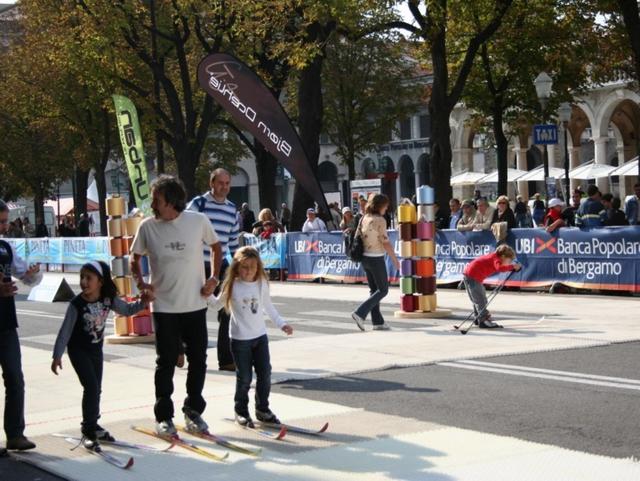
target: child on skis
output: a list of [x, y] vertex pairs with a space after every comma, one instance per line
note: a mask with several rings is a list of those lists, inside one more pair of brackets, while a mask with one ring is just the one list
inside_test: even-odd
[[235, 419], [241, 426], [254, 427], [248, 408], [248, 394], [252, 379], [252, 366], [256, 373], [255, 412], [257, 420], [264, 423], [280, 424], [279, 420], [269, 408], [269, 398], [271, 382], [271, 368], [266, 327], [263, 311], [287, 335], [293, 334], [293, 328], [284, 321], [274, 307], [270, 298], [268, 278], [257, 250], [247, 246], [237, 250], [224, 280], [219, 297], [209, 296], [209, 304], [215, 311], [223, 307], [231, 316], [229, 331], [232, 355], [236, 366], [236, 390], [234, 400]]
[[505, 244], [498, 246], [495, 252], [478, 257], [467, 265], [464, 270], [464, 282], [468, 295], [472, 302], [475, 314], [475, 323], [481, 328], [499, 328], [501, 326], [491, 320], [491, 315], [487, 309], [487, 300], [486, 291], [483, 285], [483, 281], [488, 277], [498, 272], [518, 271], [522, 268], [520, 264], [514, 263], [515, 257], [515, 253], [511, 247]]
[[58, 376], [58, 368], [62, 369], [62, 356], [67, 348], [70, 361], [83, 387], [82, 410], [83, 418], [81, 428], [84, 446], [89, 449], [97, 449], [99, 440], [114, 441], [113, 437], [98, 424], [100, 413], [100, 400], [103, 364], [103, 344], [106, 322], [110, 309], [124, 316], [130, 316], [144, 309], [152, 299], [150, 294], [143, 294], [141, 300], [129, 303], [117, 297], [117, 289], [112, 279], [109, 266], [101, 261], [92, 261], [83, 265], [80, 272], [80, 285], [82, 292], [70, 301], [55, 343], [51, 371]]

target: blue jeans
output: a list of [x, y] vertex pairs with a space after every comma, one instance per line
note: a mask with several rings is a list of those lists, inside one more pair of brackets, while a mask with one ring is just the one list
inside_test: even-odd
[[380, 302], [388, 293], [388, 288], [389, 284], [385, 258], [384, 256], [374, 257], [370, 257], [364, 256], [361, 262], [363, 268], [366, 274], [370, 293], [369, 298], [362, 303], [355, 311], [361, 318], [365, 319], [370, 312], [373, 325], [379, 325], [384, 324], [384, 319], [380, 311]]
[[234, 408], [236, 413], [247, 416], [249, 399], [248, 394], [252, 380], [252, 367], [254, 368], [257, 376], [255, 395], [255, 409], [264, 412], [269, 410], [269, 398], [271, 382], [271, 371], [270, 358], [267, 334], [255, 339], [247, 340], [241, 340], [231, 339], [231, 350], [236, 367], [236, 390], [234, 400]]
[[1, 365], [5, 389], [4, 428], [7, 440], [23, 435], [25, 426], [24, 415], [24, 409], [25, 387], [21, 364], [21, 353], [17, 329], [13, 328], [8, 330], [0, 332], [0, 367]]

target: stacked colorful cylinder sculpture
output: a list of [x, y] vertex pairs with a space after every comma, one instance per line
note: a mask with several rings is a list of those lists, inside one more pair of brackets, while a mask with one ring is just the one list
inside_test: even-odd
[[417, 207], [407, 201], [398, 207], [400, 250], [400, 268], [401, 312], [434, 312], [437, 308], [435, 266], [435, 219], [434, 190], [428, 186], [421, 186], [416, 190]]
[[[111, 270], [114, 282], [120, 295], [128, 301], [133, 300], [134, 285], [131, 274], [128, 254], [142, 218], [138, 217], [124, 218], [125, 204], [124, 198], [116, 195], [107, 199], [107, 214], [109, 218], [107, 222], [110, 250], [112, 256], [111, 265]], [[146, 309], [132, 317], [115, 316], [115, 336], [145, 336], [152, 333], [151, 313]]]

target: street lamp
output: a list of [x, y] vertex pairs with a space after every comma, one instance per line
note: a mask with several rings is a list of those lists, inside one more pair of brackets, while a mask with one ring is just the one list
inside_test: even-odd
[[560, 104], [558, 111], [558, 117], [563, 126], [564, 134], [564, 144], [565, 156], [564, 163], [565, 177], [564, 181], [565, 187], [565, 201], [567, 205], [569, 205], [570, 193], [569, 166], [568, 140], [568, 125], [571, 118], [572, 108], [570, 102], [564, 102]]
[[[542, 118], [542, 123], [546, 124], [546, 107], [551, 94], [552, 85], [553, 81], [549, 75], [545, 72], [541, 72], [533, 82], [536, 90], [537, 96], [541, 106]], [[548, 204], [548, 191], [547, 180], [549, 176], [548, 153], [547, 145], [544, 145], [543, 159], [544, 175], [545, 199], [545, 204]]]

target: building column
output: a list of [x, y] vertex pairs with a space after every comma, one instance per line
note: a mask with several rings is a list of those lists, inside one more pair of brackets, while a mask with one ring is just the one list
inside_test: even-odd
[[469, 171], [473, 171], [474, 167], [473, 162], [473, 149], [469, 148], [460, 149], [461, 162], [463, 169]]
[[[569, 156], [570, 170], [574, 169], [580, 165], [580, 147], [569, 147]], [[579, 186], [581, 181], [576, 179], [570, 179], [570, 187], [572, 192]]]
[[626, 161], [625, 148], [624, 143], [620, 142], [616, 145], [617, 156], [618, 160], [618, 166], [619, 166], [623, 165]]
[[415, 179], [415, 183], [416, 189], [422, 185], [422, 169], [420, 169], [419, 167], [415, 170], [414, 171]]
[[[517, 169], [521, 170], [528, 171], [527, 164], [527, 148], [515, 148], [516, 160], [516, 165]], [[526, 181], [517, 181], [518, 189], [518, 194], [522, 195], [524, 199], [529, 199], [528, 182]]]
[[[474, 171], [473, 158], [473, 152], [474, 152], [472, 148], [458, 148], [461, 171], [466, 171], [470, 172]], [[472, 198], [475, 190], [475, 186], [461, 186], [461, 196], [463, 199], [468, 198]]]
[[[622, 208], [624, 211], [624, 200], [627, 194], [625, 177], [619, 177], [618, 184], [618, 196], [622, 201]], [[625, 151], [625, 147], [623, 142], [618, 142], [616, 146], [618, 162], [618, 166], [622, 166], [626, 160]]]
[[402, 198], [401, 193], [401, 181], [402, 171], [398, 168], [397, 174], [396, 181], [395, 179], [396, 193], [395, 205], [398, 206]]
[[[607, 146], [608, 138], [604, 137], [600, 137], [598, 138], [593, 138], [594, 145], [595, 161], [596, 164], [607, 164], [606, 153], [607, 155]], [[609, 192], [609, 182], [607, 177], [596, 179], [596, 184], [601, 192]]]

